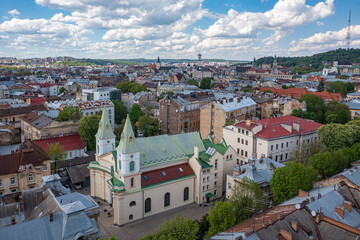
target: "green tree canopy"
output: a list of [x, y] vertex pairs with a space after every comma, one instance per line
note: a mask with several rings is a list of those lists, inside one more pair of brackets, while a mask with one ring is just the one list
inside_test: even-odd
[[326, 84], [326, 88], [329, 92], [334, 93], [340, 93], [344, 95], [347, 95], [347, 93], [355, 91], [354, 90], [354, 85], [350, 82], [346, 82], [346, 83], [342, 81], [336, 81], [334, 82], [329, 82]]
[[56, 144], [50, 144], [48, 152], [48, 154], [51, 160], [53, 160], [52, 167], [52, 173], [54, 174], [57, 172], [58, 166], [61, 163], [66, 159], [67, 154], [63, 146], [58, 143], [54, 143]]
[[317, 91], [319, 92], [323, 92], [325, 89], [325, 83], [323, 79], [322, 78], [319, 82], [319, 83], [317, 87]]
[[119, 125], [118, 125], [116, 129], [115, 127], [114, 133], [116, 137], [116, 139], [120, 141], [121, 135], [123, 131], [126, 119], [123, 119]]
[[140, 116], [138, 120], [138, 127], [144, 135], [145, 137], [158, 135], [159, 125], [159, 123], [157, 119], [156, 118], [152, 118], [148, 115], [142, 115], [144, 116]]
[[141, 240], [177, 240], [184, 239], [195, 240], [199, 239], [198, 232], [199, 234], [199, 225], [196, 221], [192, 221], [189, 217], [181, 217], [177, 215], [170, 221], [165, 220], [164, 222], [154, 233], [145, 235]]
[[88, 149], [89, 150], [95, 150], [96, 146], [96, 140], [95, 136], [98, 130], [99, 124], [101, 117], [97, 115], [91, 115], [89, 116], [85, 116], [80, 120], [79, 125], [79, 133], [83, 141], [87, 143]]
[[282, 85], [282, 89], [288, 89], [288, 86], [284, 84]]
[[127, 81], [125, 82], [121, 82], [116, 85], [116, 87], [122, 91], [122, 92], [127, 93], [131, 92], [131, 93], [135, 94], [142, 91], [147, 91], [147, 88], [144, 86], [136, 82], [131, 81]]
[[114, 103], [115, 119], [115, 123], [118, 124], [120, 124], [123, 119], [126, 119], [127, 114], [129, 113], [127, 107], [122, 104], [122, 103], [117, 100], [113, 100], [112, 102]]
[[211, 79], [206, 77], [207, 78], [203, 78], [201, 81], [200, 86], [201, 89], [211, 89]]
[[58, 95], [66, 91], [67, 90], [63, 87], [61, 87], [58, 92]]
[[349, 124], [350, 125], [336, 124], [328, 124], [323, 126], [318, 129], [318, 135], [321, 143], [323, 143], [327, 148], [332, 149], [337, 149], [351, 146], [360, 140], [360, 127], [355, 125]]
[[326, 122], [329, 123], [339, 123], [344, 124], [350, 121], [351, 119], [351, 113], [349, 108], [347, 105], [338, 103], [339, 102], [332, 101], [327, 104], [326, 118]]
[[298, 163], [290, 162], [283, 167], [277, 168], [274, 172], [272, 177], [270, 180], [270, 186], [273, 193], [274, 201], [278, 204], [297, 195], [300, 189], [307, 191], [311, 189], [311, 181], [307, 171], [304, 165]]
[[190, 79], [185, 83], [189, 85], [195, 85], [193, 86], [199, 87], [199, 82], [193, 79]]
[[70, 106], [65, 106], [61, 112], [60, 110], [59, 116], [58, 114], [57, 120], [61, 122], [62, 121], [74, 120], [78, 120], [81, 119], [82, 115], [82, 113], [80, 109], [76, 107]]
[[138, 123], [139, 118], [144, 115], [144, 112], [143, 112], [138, 104], [133, 104], [133, 105], [130, 111], [129, 116], [131, 121], [134, 126], [137, 121]]

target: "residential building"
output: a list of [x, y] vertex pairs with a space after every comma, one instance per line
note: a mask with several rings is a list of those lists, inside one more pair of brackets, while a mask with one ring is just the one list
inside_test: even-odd
[[10, 96], [10, 91], [6, 85], [0, 85], [0, 99], [8, 99]]
[[97, 146], [96, 161], [89, 163], [90, 175], [90, 190], [93, 197], [103, 199], [112, 205], [114, 212], [114, 225], [122, 225], [189, 204], [207, 202], [221, 196], [224, 190], [225, 177], [236, 164], [234, 149], [224, 142], [215, 144], [211, 138], [203, 141], [198, 133], [194, 132], [175, 135], [162, 135], [144, 138], [135, 138], [129, 117], [127, 117], [119, 145], [115, 148], [115, 137], [112, 133], [112, 129], [105, 113], [103, 114], [96, 137]]
[[70, 105], [79, 108], [83, 114], [83, 116], [86, 116], [95, 115], [97, 112], [102, 111], [105, 109], [108, 113], [109, 115], [110, 122], [113, 128], [114, 128], [115, 124], [115, 116], [114, 105], [111, 100], [96, 100], [92, 101], [80, 101], [64, 103], [60, 108], [62, 110], [66, 105]]
[[214, 97], [212, 94], [202, 93], [191, 93], [193, 94], [173, 97], [167, 96], [159, 101], [159, 110], [160, 128], [161, 134], [177, 134], [183, 132], [188, 133], [186, 132], [200, 131], [200, 108], [214, 99]]
[[0, 210], [2, 218], [0, 222], [0, 235], [5, 239], [31, 239], [44, 240], [51, 239], [58, 240], [81, 239], [99, 239], [101, 236], [97, 223], [100, 212], [99, 205], [88, 195], [84, 195], [77, 192], [72, 193], [60, 183], [60, 175], [49, 175], [43, 177], [41, 185], [37, 188], [11, 194], [5, 196], [0, 203]]
[[213, 72], [210, 68], [206, 67], [197, 67], [192, 70], [193, 78], [197, 80], [202, 80], [202, 78], [213, 78]]
[[32, 140], [37, 140], [47, 138], [57, 137], [61, 136], [74, 134], [78, 133], [78, 120], [72, 120], [60, 122], [52, 119], [44, 115], [41, 115], [36, 112], [30, 112], [21, 118], [21, 132], [22, 142], [29, 139]]
[[292, 157], [295, 151], [302, 148], [306, 144], [318, 141], [317, 130], [323, 125], [314, 121], [291, 116], [282, 116], [284, 117], [271, 118], [254, 121], [242, 121], [234, 125], [223, 127], [223, 136], [226, 142], [233, 147], [237, 152], [240, 163], [244, 163], [246, 158], [254, 155], [256, 158], [265, 157], [270, 157], [277, 162], [286, 162]]
[[70, 135], [58, 137], [49, 138], [33, 141], [34, 143], [47, 153], [49, 153], [49, 149], [51, 144], [58, 144], [63, 147], [64, 151], [66, 152], [66, 156], [65, 160], [67, 160], [79, 157], [84, 157], [84, 155], [86, 151], [86, 144], [81, 138], [79, 134], [74, 134], [76, 135]]
[[232, 169], [233, 171], [232, 175], [226, 175], [226, 198], [231, 198], [233, 190], [237, 184], [241, 183], [245, 179], [253, 181], [257, 183], [263, 191], [263, 192], [267, 197], [268, 199], [271, 198], [272, 194], [269, 184], [274, 170], [278, 168], [283, 167], [284, 165], [269, 158], [262, 158], [258, 159], [251, 156], [244, 162], [248, 162], [246, 164], [237, 166]]
[[351, 118], [353, 118], [353, 119], [357, 117], [359, 118], [360, 116], [360, 99], [352, 99], [351, 101], [341, 102], [344, 104], [348, 106], [351, 113]]
[[41, 181], [42, 177], [50, 174], [50, 159], [48, 155], [39, 147], [31, 141], [27, 141], [21, 145], [15, 153], [0, 156], [0, 195], [8, 194], [12, 192], [21, 191], [29, 189], [38, 187], [41, 185]]
[[222, 127], [229, 123], [231, 121], [238, 121], [248, 119], [252, 119], [256, 114], [256, 102], [249, 97], [244, 97], [224, 98], [220, 100], [216, 100], [209, 103], [204, 106], [200, 108], [200, 132], [203, 138], [206, 138], [210, 133], [213, 138], [217, 144], [222, 138], [223, 132]]

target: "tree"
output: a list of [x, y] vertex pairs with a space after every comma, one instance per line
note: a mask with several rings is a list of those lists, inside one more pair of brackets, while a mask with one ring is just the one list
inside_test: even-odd
[[311, 181], [307, 171], [304, 165], [294, 162], [290, 162], [283, 167], [277, 168], [274, 172], [272, 177], [270, 180], [270, 186], [273, 193], [273, 197], [277, 205], [278, 204], [284, 201], [297, 195], [300, 189], [307, 191], [311, 189]]
[[305, 101], [306, 105], [306, 115], [305, 115], [307, 119], [310, 119], [320, 123], [324, 123], [325, 119], [325, 115], [326, 107], [322, 98], [318, 96], [311, 94], [304, 94], [300, 99], [300, 101]]
[[147, 91], [147, 88], [139, 83], [126, 81], [127, 82], [122, 82], [117, 84], [116, 87], [122, 91], [122, 92], [126, 93], [130, 92], [134, 94], [135, 94], [142, 91]]
[[346, 125], [351, 125], [354, 126], [352, 125], [359, 126], [360, 128], [360, 120], [356, 119], [354, 120], [349, 121]]
[[129, 113], [127, 107], [122, 104], [122, 103], [117, 100], [113, 100], [112, 102], [114, 103], [115, 119], [115, 123], [118, 124], [120, 124], [123, 119], [126, 119], [127, 114]]
[[131, 121], [134, 126], [137, 121], [138, 123], [139, 118], [144, 115], [144, 114], [139, 105], [137, 104], [133, 104], [133, 105], [130, 111], [129, 116]]
[[327, 110], [325, 115], [326, 117], [326, 122], [329, 123], [339, 123], [344, 124], [350, 121], [351, 119], [351, 113], [349, 108], [347, 105], [338, 103], [339, 102], [332, 101], [327, 104]]
[[237, 223], [237, 218], [235, 209], [232, 203], [231, 202], [227, 202], [217, 201], [213, 210], [210, 209], [207, 218], [208, 223], [209, 221], [209, 229], [206, 235], [207, 239], [208, 238], [219, 232], [223, 231], [233, 226]]
[[317, 89], [318, 92], [323, 92], [325, 89], [325, 83], [323, 79], [322, 78], [319, 82]]
[[80, 109], [76, 107], [70, 106], [65, 106], [62, 111], [58, 114], [57, 120], [61, 122], [62, 121], [74, 120], [78, 120], [81, 119], [82, 115], [82, 113]]
[[158, 120], [147, 115], [142, 115], [144, 116], [140, 116], [138, 120], [138, 126], [139, 130], [141, 130], [145, 137], [157, 135], [158, 133], [159, 128], [159, 124]]
[[199, 82], [193, 79], [189, 79], [186, 83], [188, 85], [193, 85], [197, 87], [199, 87]]
[[282, 85], [282, 89], [288, 89], [288, 86], [284, 84]]
[[354, 90], [354, 85], [350, 82], [345, 83], [345, 82], [340, 81], [336, 81], [334, 82], [330, 82], [326, 84], [326, 87], [329, 92], [334, 93], [340, 93], [344, 95], [347, 95], [347, 93], [355, 91]]
[[211, 87], [211, 79], [207, 77], [205, 79], [204, 77], [201, 81], [200, 86], [201, 89], [210, 89]]
[[335, 154], [337, 157], [341, 155], [336, 151], [330, 152], [332, 151], [327, 151], [325, 152], [321, 152], [314, 155], [314, 156], [309, 159], [309, 166], [317, 170], [317, 171], [321, 176], [323, 178], [327, 178], [332, 176], [340, 172], [347, 166], [347, 162], [342, 155], [340, 159], [335, 159]]
[[115, 128], [114, 133], [116, 137], [116, 139], [120, 141], [121, 135], [123, 131], [126, 119], [123, 119], [120, 124], [119, 124], [117, 128]]
[[92, 115], [88, 116], [85, 116], [80, 120], [79, 125], [79, 133], [81, 137], [82, 140], [87, 143], [88, 149], [89, 150], [95, 150], [96, 146], [96, 140], [95, 136], [98, 130], [99, 124], [101, 117], [97, 115]]
[[199, 234], [199, 225], [196, 221], [192, 221], [189, 217], [181, 217], [177, 215], [170, 221], [165, 220], [163, 224], [152, 234], [148, 234], [144, 236], [141, 240], [153, 240], [151, 239], [158, 240], [156, 239], [163, 240], [173, 240], [184, 239], [195, 240], [199, 239], [198, 232]]
[[52, 173], [54, 174], [57, 172], [58, 166], [61, 163], [66, 159], [67, 154], [63, 146], [62, 146], [58, 143], [54, 143], [56, 144], [50, 144], [48, 152], [48, 154], [51, 160], [53, 161], [52, 166]]
[[321, 151], [324, 151], [325, 149], [324, 145], [319, 141], [315, 141], [308, 144], [309, 143], [304, 143], [300, 146], [292, 153], [291, 160], [304, 165], [308, 165], [308, 161], [310, 157], [311, 157], [315, 154]]
[[62, 93], [66, 91], [67, 90], [63, 87], [61, 87], [58, 92], [58, 96], [59, 95]]
[[355, 125], [349, 124], [350, 125], [336, 124], [326, 124], [328, 125], [321, 126], [318, 130], [318, 135], [321, 143], [322, 143], [328, 148], [331, 150], [335, 150], [341, 148], [352, 146], [354, 143], [359, 142], [360, 134], [360, 127]]

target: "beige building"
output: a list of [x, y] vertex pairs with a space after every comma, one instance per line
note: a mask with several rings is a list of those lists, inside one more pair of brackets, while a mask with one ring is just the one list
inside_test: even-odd
[[35, 112], [30, 112], [24, 116], [21, 120], [21, 124], [22, 142], [26, 140], [37, 140], [47, 138], [59, 137], [78, 133], [78, 120], [72, 120], [61, 122], [53, 120], [45, 115], [41, 115]]
[[318, 140], [317, 131], [322, 124], [313, 121], [292, 116], [285, 116], [283, 117], [271, 118], [250, 122], [252, 121], [242, 121], [234, 125], [223, 127], [223, 136], [227, 144], [232, 145], [237, 152], [240, 163], [245, 163], [245, 159], [251, 156], [255, 156], [257, 158], [266, 157], [270, 157], [277, 162], [286, 162], [291, 158], [296, 150], [301, 149], [302, 144], [310, 144], [310, 143]]
[[195, 132], [175, 135], [163, 135], [136, 139], [128, 116], [126, 121], [119, 145], [115, 149], [115, 138], [107, 115], [104, 111], [96, 138], [97, 147], [96, 152], [96, 161], [89, 163], [90, 175], [90, 184], [91, 196], [102, 199], [112, 204], [114, 212], [114, 225], [122, 225], [189, 204], [207, 202], [221, 196], [224, 191], [225, 176], [236, 164], [234, 150], [224, 142], [220, 144], [214, 144], [211, 138], [202, 142], [199, 134]]
[[26, 142], [22, 144], [16, 152], [11, 154], [5, 155], [0, 155], [0, 195], [5, 195], [13, 192], [26, 190], [34, 188], [40, 187], [42, 181], [42, 177], [50, 174], [50, 159], [48, 155], [40, 148], [30, 141], [26, 141]]
[[223, 99], [211, 102], [200, 109], [200, 132], [203, 138], [206, 138], [210, 133], [213, 138], [216, 143], [217, 143], [222, 139], [223, 135], [223, 130], [222, 128], [232, 120], [235, 122], [235, 120], [239, 121], [241, 120], [250, 119], [256, 115], [256, 102], [249, 97], [234, 97], [236, 98]]

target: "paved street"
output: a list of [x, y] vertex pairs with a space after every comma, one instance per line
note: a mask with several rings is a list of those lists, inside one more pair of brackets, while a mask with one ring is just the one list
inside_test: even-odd
[[[108, 217], [108, 211], [111, 210], [109, 205], [100, 201], [100, 204], [97, 200], [101, 210], [99, 221], [100, 225], [100, 230], [102, 237], [111, 237], [112, 233], [117, 239], [126, 240], [133, 240], [138, 239], [142, 237], [148, 233], [151, 233], [159, 227], [163, 223], [165, 219], [169, 220], [174, 217], [178, 214], [181, 216], [187, 216], [193, 219], [199, 219], [208, 212], [210, 207], [211, 209], [214, 205], [214, 202], [209, 203], [207, 207], [202, 207], [196, 204], [192, 204], [176, 209], [163, 213], [141, 220], [135, 222], [121, 227], [113, 226], [113, 216]], [[80, 190], [73, 190], [85, 194], [89, 194], [89, 188], [87, 187]]]

